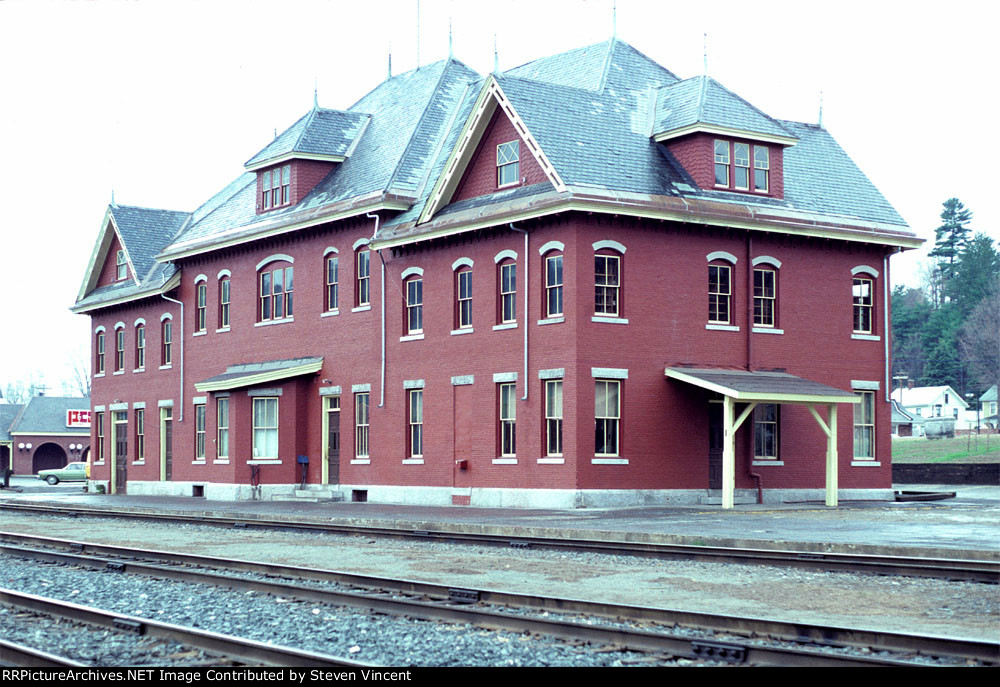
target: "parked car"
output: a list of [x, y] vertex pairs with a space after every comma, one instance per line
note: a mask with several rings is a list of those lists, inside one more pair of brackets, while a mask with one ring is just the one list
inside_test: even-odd
[[88, 477], [89, 472], [87, 462], [72, 462], [63, 468], [42, 470], [36, 475], [38, 479], [42, 479], [51, 485], [57, 484], [61, 481], [85, 481]]

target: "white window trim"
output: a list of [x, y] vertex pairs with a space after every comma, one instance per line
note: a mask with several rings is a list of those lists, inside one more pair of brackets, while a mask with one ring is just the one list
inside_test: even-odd
[[773, 266], [778, 269], [781, 269], [782, 265], [781, 261], [771, 256], [763, 255], [765, 256], [760, 256], [752, 260], [752, 265], [757, 266], [761, 264], [768, 264]]
[[293, 257], [286, 254], [273, 254], [265, 258], [256, 264], [256, 271], [258, 272], [267, 265], [273, 262], [283, 261], [291, 263], [295, 261]]
[[878, 271], [871, 267], [866, 265], [859, 265], [851, 269], [852, 276], [856, 276], [859, 274], [867, 274], [871, 276], [875, 279], [877, 279], [879, 275]]
[[708, 262], [710, 263], [715, 260], [722, 260], [729, 262], [734, 266], [737, 262], [738, 258], [732, 254], [724, 251], [716, 251], [708, 254], [706, 257]]
[[626, 247], [619, 242], [608, 239], [593, 242], [592, 247], [595, 252], [604, 249], [610, 249], [624, 255], [626, 251]]
[[452, 263], [452, 270], [455, 271], [462, 267], [474, 268], [474, 262], [471, 258], [463, 257], [459, 258]]
[[515, 251], [507, 249], [499, 252], [495, 255], [494, 260], [495, 264], [499, 264], [501, 262], [506, 259], [511, 259], [515, 261], [517, 260], [517, 254]]
[[562, 242], [553, 240], [554, 241], [549, 241], [542, 245], [539, 249], [539, 254], [543, 256], [547, 253], [554, 250], [562, 252], [565, 252], [565, 246]]

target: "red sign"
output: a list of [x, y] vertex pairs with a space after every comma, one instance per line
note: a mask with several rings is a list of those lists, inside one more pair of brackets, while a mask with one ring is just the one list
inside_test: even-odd
[[67, 410], [66, 423], [67, 428], [90, 428], [91, 424], [91, 412], [88, 408], [87, 410]]

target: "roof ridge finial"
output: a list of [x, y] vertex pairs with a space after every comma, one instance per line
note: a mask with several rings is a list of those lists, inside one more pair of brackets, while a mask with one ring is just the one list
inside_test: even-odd
[[613, 42], [617, 37], [617, 10], [616, 6], [617, 4], [616, 0], [613, 0], [613, 3], [612, 39]]
[[453, 18], [449, 17], [449, 25], [448, 48], [448, 58], [449, 60], [453, 58], [453, 42], [452, 23], [452, 19]]
[[416, 0], [417, 15], [416, 22], [416, 66], [418, 70], [420, 67], [420, 0]]
[[497, 39], [497, 35], [498, 34], [494, 33], [494, 64], [493, 73], [499, 73], [498, 64], [498, 60]]
[[819, 103], [819, 107], [818, 126], [823, 129], [823, 92], [821, 89], [820, 94]]
[[703, 62], [704, 76], [707, 77], [708, 75], [708, 70], [707, 47], [707, 31], [703, 35]]
[[387, 79], [391, 79], [392, 77], [391, 46], [391, 42], [390, 40], [388, 51], [388, 68]]
[[318, 102], [318, 77], [314, 76], [314, 100], [313, 107], [314, 111], [319, 109]]
[[114, 189], [112, 189], [111, 192], [111, 206], [113, 207], [117, 207], [117, 205], [115, 199]]

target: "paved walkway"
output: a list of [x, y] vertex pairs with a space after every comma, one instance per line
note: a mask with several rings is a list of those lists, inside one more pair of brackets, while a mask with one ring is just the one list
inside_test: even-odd
[[[177, 497], [132, 497], [83, 494], [79, 485], [48, 486], [26, 478], [16, 478], [11, 485], [22, 492], [0, 490], [0, 501], [71, 504], [103, 509], [146, 510], [329, 522], [333, 521], [372, 526], [391, 524], [422, 530], [458, 530], [557, 537], [589, 536], [596, 539], [773, 547], [780, 544], [811, 551], [908, 552], [941, 557], [986, 557], [1000, 560], [1000, 486], [899, 485], [896, 490], [956, 492], [954, 499], [925, 502], [842, 502], [838, 508], [828, 508], [820, 502], [755, 505], [740, 505], [728, 512], [714, 506], [687, 506], [557, 510], [406, 506], [368, 503], [227, 502]], [[4, 521], [0, 510], [0, 530]]]

